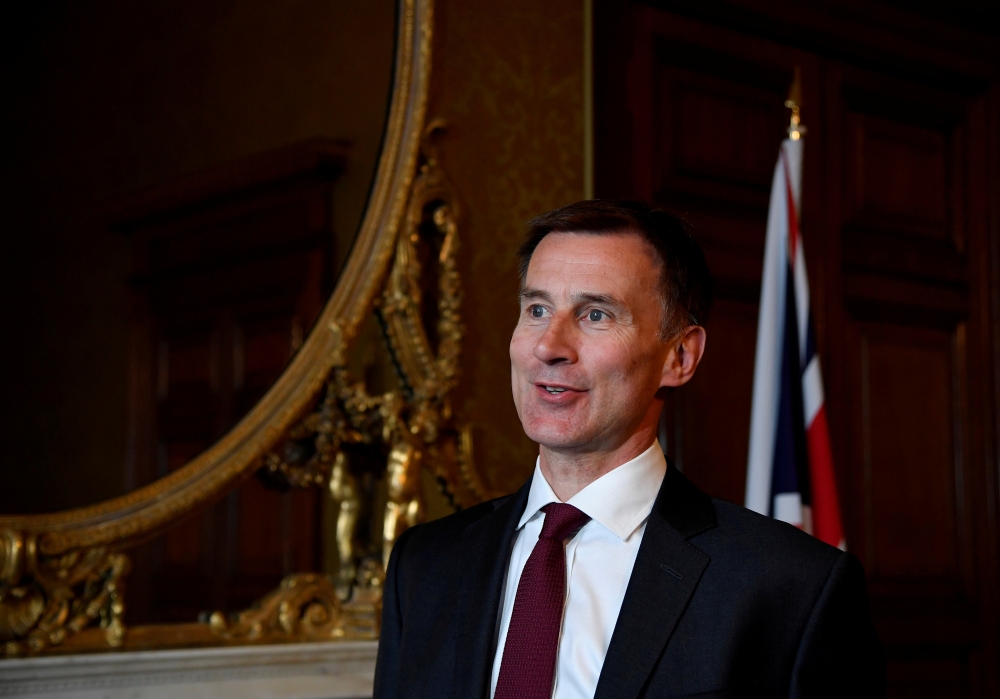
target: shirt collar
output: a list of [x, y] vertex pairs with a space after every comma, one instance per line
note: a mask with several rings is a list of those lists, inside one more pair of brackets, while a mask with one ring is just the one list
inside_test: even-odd
[[[649, 515], [667, 468], [666, 461], [658, 444], [655, 440], [645, 452], [598, 478], [572, 497], [568, 502], [589, 516], [623, 540], [627, 540]], [[539, 459], [536, 464], [525, 510], [518, 524], [518, 530], [539, 513], [541, 508], [550, 503], [561, 502], [553, 491], [540, 470]]]

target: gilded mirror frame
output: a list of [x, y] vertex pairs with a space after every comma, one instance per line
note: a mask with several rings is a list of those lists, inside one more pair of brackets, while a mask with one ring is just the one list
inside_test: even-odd
[[[186, 465], [143, 488], [95, 505], [52, 514], [0, 516], [0, 657], [42, 653], [377, 637], [381, 602], [381, 566], [370, 562], [341, 571], [342, 589], [320, 573], [294, 574], [251, 609], [228, 618], [216, 613], [208, 621], [125, 629], [123, 617], [129, 548], [159, 535], [184, 518], [212, 504], [262, 468], [299, 487], [327, 486], [344, 513], [351, 500], [350, 477], [343, 469], [341, 443], [381, 441], [388, 451], [384, 545], [387, 551], [397, 535], [420, 518], [419, 470], [430, 470], [447, 488], [456, 505], [472, 504], [491, 495], [471, 465], [470, 431], [452, 423], [448, 394], [455, 384], [462, 332], [459, 314], [461, 291], [456, 265], [458, 205], [431, 142], [441, 124], [425, 122], [432, 55], [433, 0], [399, 0], [395, 64], [391, 100], [379, 163], [365, 214], [348, 260], [315, 325], [278, 380], [234, 428]], [[347, 374], [347, 356], [364, 320], [374, 311], [378, 316], [402, 386], [397, 390], [374, 396]], [[429, 226], [441, 242], [437, 251], [437, 347], [432, 347], [420, 315], [421, 271], [414, 247]], [[284, 463], [281, 444], [311, 439], [312, 455], [304, 463]]]

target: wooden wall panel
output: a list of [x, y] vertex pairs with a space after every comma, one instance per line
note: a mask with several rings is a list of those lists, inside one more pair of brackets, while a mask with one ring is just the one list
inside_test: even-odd
[[[705, 70], [686, 70], [670, 63], [677, 53], [658, 50], [657, 57], [660, 118], [656, 135], [660, 145], [659, 150], [657, 191], [663, 193], [685, 190], [718, 198], [718, 187], [749, 190], [759, 196], [746, 193], [752, 201], [768, 191], [775, 153], [782, 132], [774, 127], [783, 120], [780, 105], [782, 87], [741, 84], [730, 77], [719, 77]], [[715, 68], [735, 67], [735, 61], [714, 55]], [[773, 83], [787, 83], [791, 73], [777, 71], [779, 76]], [[671, 44], [677, 52], [689, 53], [687, 47]]]
[[955, 439], [955, 387], [962, 377], [955, 376], [954, 337], [944, 332], [875, 326], [861, 335], [862, 383], [860, 411], [863, 419], [864, 462], [866, 486], [864, 500], [867, 516], [866, 568], [873, 581], [905, 580], [908, 585], [928, 579], [943, 581], [958, 591], [959, 583], [959, 527], [956, 482], [961, 482], [960, 465], [962, 461]]
[[873, 617], [887, 651], [891, 696], [982, 697], [1000, 692], [997, 551], [995, 399], [987, 387], [997, 380], [996, 338], [1000, 290], [998, 229], [988, 207], [989, 172], [1000, 172], [995, 143], [990, 157], [986, 97], [968, 93], [968, 83], [902, 77], [861, 57], [848, 61], [825, 45], [792, 47], [761, 40], [770, 33], [719, 10], [715, 25], [635, 4], [626, 8], [598, 2], [595, 65], [597, 195], [643, 197], [690, 219], [716, 281], [716, 305], [708, 324], [708, 351], [696, 378], [669, 398], [663, 426], [670, 455], [698, 485], [713, 495], [743, 501], [757, 314], [770, 177], [789, 114], [782, 105], [794, 66], [802, 67], [806, 135], [802, 212], [802, 228], [847, 545], [866, 565]]
[[982, 311], [973, 289], [986, 281], [976, 275], [966, 248], [980, 234], [969, 186], [971, 100], [852, 67], [831, 66], [828, 76], [829, 162], [842, 179], [831, 181], [829, 234], [841, 242], [838, 295], [843, 305], [844, 350], [835, 371], [846, 380], [849, 430], [845, 479], [849, 541], [865, 563], [875, 619], [887, 651], [893, 695], [983, 696], [983, 687], [998, 679], [983, 664], [995, 651], [995, 623], [982, 616], [995, 593], [982, 557], [997, 555], [979, 547], [972, 523], [983, 503], [974, 484], [986, 476], [981, 444], [969, 442], [970, 429], [980, 430], [986, 415], [970, 404], [971, 374], [983, 371], [987, 357], [975, 351], [984, 328], [969, 321]]
[[948, 228], [949, 140], [946, 134], [938, 130], [855, 112], [847, 114], [847, 192], [848, 224], [864, 228], [875, 228], [944, 241], [950, 238]]
[[741, 56], [720, 47], [708, 47], [689, 44], [679, 27], [664, 26], [646, 40], [651, 42], [653, 106], [655, 114], [649, 139], [656, 155], [651, 164], [652, 198], [668, 203], [707, 200], [723, 201], [758, 209], [765, 207], [777, 148], [783, 135], [781, 125], [784, 121], [782, 102], [794, 67], [786, 56], [772, 63], [764, 61], [752, 50]]
[[747, 398], [752, 392], [753, 354], [745, 349], [755, 345], [757, 328], [757, 305], [723, 299], [715, 304], [707, 328], [712, 346], [689, 391], [678, 391], [665, 411], [670, 419], [668, 423], [668, 454], [699, 487], [716, 496], [735, 502], [742, 502], [745, 485], [744, 469], [723, 466], [746, 463], [749, 437], [750, 403]]

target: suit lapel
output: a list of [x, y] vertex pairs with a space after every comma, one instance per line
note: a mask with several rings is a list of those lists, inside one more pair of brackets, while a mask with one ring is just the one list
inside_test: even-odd
[[519, 491], [498, 506], [494, 512], [473, 523], [465, 530], [462, 540], [462, 561], [458, 596], [456, 600], [458, 627], [454, 684], [456, 697], [484, 697], [488, 695], [488, 680], [492, 667], [499, 603], [518, 521], [526, 505], [531, 478]]
[[716, 525], [714, 506], [709, 498], [696, 488], [674, 468], [669, 467], [648, 521], [598, 683], [594, 699], [633, 699], [638, 696], [653, 670], [709, 563], [709, 557], [686, 541], [693, 536]]

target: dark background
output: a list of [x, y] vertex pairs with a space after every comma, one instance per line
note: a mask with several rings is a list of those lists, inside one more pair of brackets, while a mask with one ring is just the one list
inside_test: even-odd
[[[593, 3], [593, 110], [586, 101], [585, 5], [577, 0], [440, 0], [429, 116], [446, 118], [441, 159], [464, 204], [460, 228], [466, 338], [454, 413], [473, 428], [476, 463], [496, 489], [512, 490], [530, 474], [536, 449], [521, 433], [509, 394], [507, 345], [516, 317], [515, 250], [527, 218], [585, 196], [588, 153], [593, 148], [595, 195], [643, 197], [686, 215], [696, 227], [718, 283], [706, 358], [697, 376], [669, 405], [671, 457], [708, 493], [739, 502], [743, 499], [756, 323], [768, 188], [788, 114], [782, 105], [795, 67], [802, 68], [806, 140], [802, 226], [848, 548], [866, 565], [877, 627], [888, 650], [893, 697], [988, 697], [1000, 695], [997, 399], [1000, 395], [1000, 75], [996, 3], [814, 2]], [[283, 362], [347, 249], [364, 204], [380, 137], [391, 63], [392, 4], [347, 16], [344, 3], [237, 4], [220, 1], [192, 4], [48, 3], [5, 24], [0, 195], [3, 330], [0, 511], [48, 511], [108, 498], [180, 463], [236, 417], [236, 402], [204, 403], [205, 390], [238, 395], [232, 364], [223, 364], [252, 326], [261, 340], [256, 391]], [[194, 441], [173, 441], [174, 456], [129, 462], [129, 340], [137, 298], [151, 298], [134, 255], [158, 237], [210, 229], [222, 241], [232, 220], [253, 220], [260, 248], [218, 246], [246, 260], [308, 255], [326, 269], [317, 285], [283, 286], [298, 301], [246, 326], [246, 306], [219, 304], [214, 331], [184, 335], [192, 352], [169, 354], [192, 371], [181, 384], [192, 405], [210, 404]], [[137, 570], [130, 575], [129, 622], [192, 618], [201, 609], [238, 608], [290, 570], [319, 565], [323, 538], [318, 505], [261, 490], [247, 496], [265, 516], [247, 521], [233, 497], [137, 557]], [[351, 141], [340, 168], [323, 166], [316, 142]], [[166, 564], [188, 582], [167, 581], [183, 594], [169, 600], [148, 581]], [[183, 278], [192, 260], [176, 254], [163, 280]], [[276, 167], [272, 148], [293, 146], [295, 167]], [[263, 201], [277, 218], [247, 214]], [[160, 390], [152, 364], [140, 378]], [[179, 180], [189, 188], [186, 200], [169, 187]], [[254, 172], [271, 184], [250, 192]], [[184, 248], [201, 265], [204, 249]], [[155, 193], [138, 207], [134, 192]]]
[[227, 0], [134, 3], [104, 0], [90, 3], [49, 2], [17, 4], [4, 19], [0, 122], [0, 318], [0, 357], [5, 375], [0, 400], [3, 485], [0, 489], [0, 512], [36, 512], [88, 504], [120, 494], [143, 480], [129, 464], [129, 292], [136, 269], [132, 242], [112, 225], [116, 209], [140, 192], [310, 138], [347, 139], [349, 157], [332, 193], [330, 231], [341, 243], [333, 247], [335, 267], [348, 249], [360, 219], [378, 155], [390, 87], [395, 31], [395, 2], [238, 2]]
[[[350, 2], [125, 2], [105, 0], [91, 3], [50, 2], [21, 4], [5, 19], [0, 150], [0, 361], [4, 374], [0, 401], [0, 513], [44, 512], [92, 504], [142, 486], [182, 466], [232, 426], [272, 384], [313, 323], [351, 246], [372, 182], [388, 107], [395, 38], [395, 2]], [[322, 537], [324, 503], [320, 491], [275, 492], [253, 478], [206, 512], [187, 518], [165, 535], [132, 551], [126, 618], [128, 623], [194, 621], [202, 611], [244, 609], [294, 571], [322, 569], [332, 537]]]

